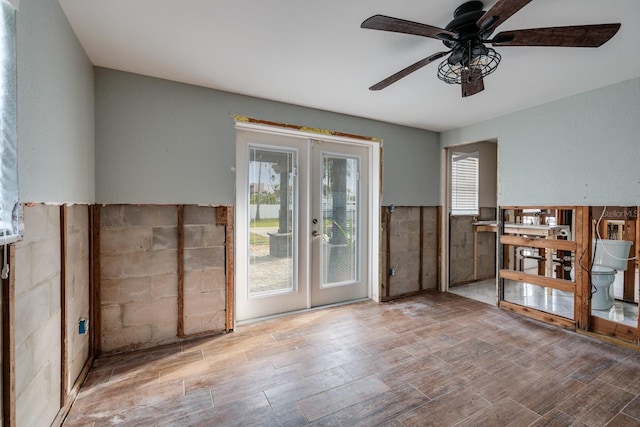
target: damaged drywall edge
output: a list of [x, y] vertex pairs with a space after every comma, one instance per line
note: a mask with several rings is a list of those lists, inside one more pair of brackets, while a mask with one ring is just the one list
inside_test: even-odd
[[382, 139], [380, 138], [354, 134], [347, 133], [312, 127], [288, 124], [262, 120], [240, 115], [232, 115], [232, 116], [236, 123], [249, 123], [259, 125], [268, 126], [291, 130], [320, 135], [356, 139], [358, 140], [382, 143]]

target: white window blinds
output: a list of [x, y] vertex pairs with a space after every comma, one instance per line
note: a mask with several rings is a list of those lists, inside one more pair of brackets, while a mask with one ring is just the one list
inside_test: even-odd
[[451, 215], [478, 215], [479, 164], [479, 152], [467, 153], [461, 153], [453, 152], [451, 158]]
[[17, 111], [16, 102], [17, 96], [16, 73], [16, 43], [15, 8], [6, 0], [0, 0], [1, 15], [0, 20], [0, 244], [3, 245], [18, 240], [22, 231], [22, 222], [21, 207], [18, 200], [17, 143]]

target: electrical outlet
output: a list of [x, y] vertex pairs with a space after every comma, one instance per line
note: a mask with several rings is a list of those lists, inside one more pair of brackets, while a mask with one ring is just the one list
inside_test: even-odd
[[80, 319], [79, 322], [79, 331], [78, 329], [80, 335], [86, 334], [88, 331], [88, 323], [89, 323], [87, 319]]

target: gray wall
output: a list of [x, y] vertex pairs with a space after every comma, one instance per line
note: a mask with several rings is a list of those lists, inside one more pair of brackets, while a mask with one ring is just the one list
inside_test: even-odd
[[640, 198], [640, 146], [638, 140], [640, 132], [640, 79], [638, 78], [497, 118], [441, 134], [440, 142], [443, 147], [463, 143], [498, 138], [498, 204], [505, 205], [637, 205]]
[[57, 1], [45, 0], [22, 0], [17, 15], [18, 111], [19, 191], [22, 202], [95, 202], [93, 67], [72, 30]]
[[96, 68], [96, 198], [99, 203], [152, 203], [235, 204], [235, 132], [233, 115], [242, 115], [265, 120], [377, 137], [384, 139], [383, 204], [435, 206], [439, 204], [440, 168], [440, 151], [437, 133], [244, 96], [102, 68]]

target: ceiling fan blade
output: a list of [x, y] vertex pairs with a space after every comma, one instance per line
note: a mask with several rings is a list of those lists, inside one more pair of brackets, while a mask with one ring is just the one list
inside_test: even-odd
[[461, 76], [462, 98], [474, 95], [484, 90], [483, 78], [480, 70], [476, 69], [463, 69]]
[[370, 90], [375, 91], [383, 89], [395, 82], [421, 68], [436, 60], [445, 56], [451, 52], [438, 52], [413, 64], [408, 67], [390, 76], [369, 88]]
[[501, 32], [494, 37], [493, 46], [547, 46], [570, 47], [598, 47], [610, 40], [617, 32], [622, 25], [617, 23], [615, 24], [583, 25], [579, 26], [553, 27], [547, 28], [527, 29]]
[[533, 0], [498, 0], [476, 23], [481, 32], [495, 28], [532, 1]]
[[438, 39], [442, 40], [443, 39], [451, 40], [456, 34], [441, 28], [431, 26], [424, 24], [409, 21], [382, 15], [375, 15], [365, 20], [361, 25], [361, 28], [372, 29], [410, 34]]

